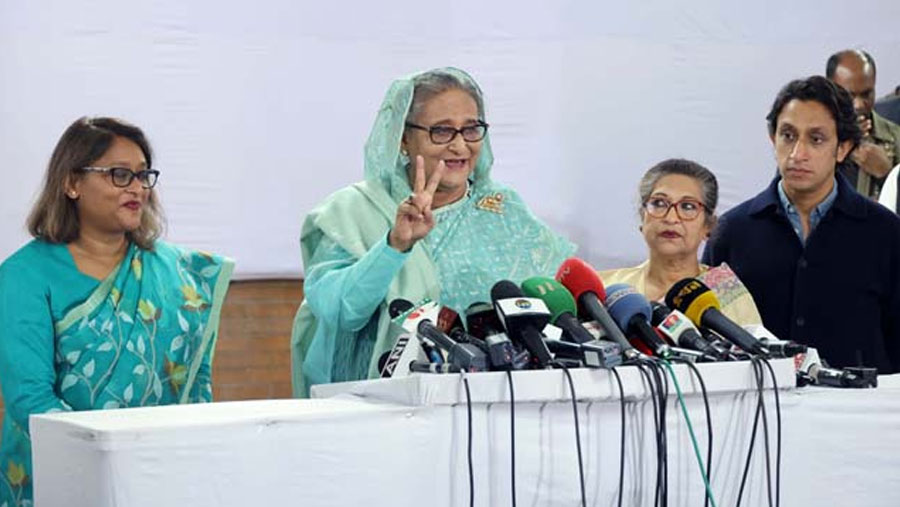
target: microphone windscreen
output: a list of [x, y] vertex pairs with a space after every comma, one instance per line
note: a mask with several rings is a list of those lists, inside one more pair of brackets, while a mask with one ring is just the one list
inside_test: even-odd
[[556, 274], [556, 279], [569, 290], [576, 300], [580, 299], [582, 295], [587, 292], [594, 292], [601, 303], [605, 302], [607, 294], [601, 279], [594, 269], [584, 261], [578, 258], [572, 257], [564, 261], [561, 265]]
[[702, 282], [694, 278], [686, 278], [675, 283], [666, 294], [666, 303], [670, 308], [679, 310], [687, 316], [694, 324], [699, 326], [704, 312], [710, 308], [720, 309], [720, 305], [715, 293]]
[[648, 301], [644, 296], [636, 292], [634, 288], [626, 284], [612, 284], [607, 289], [607, 308], [609, 313], [620, 329], [627, 330], [630, 322], [636, 315], [640, 315], [649, 322], [651, 315], [651, 309]]
[[500, 280], [491, 288], [491, 299], [495, 302], [502, 299], [517, 298], [525, 297], [521, 289], [514, 283], [508, 280]]
[[560, 315], [565, 313], [569, 313], [573, 316], [577, 314], [577, 306], [574, 297], [562, 284], [555, 280], [547, 277], [533, 277], [526, 280], [522, 283], [522, 290], [526, 296], [542, 299], [547, 306], [551, 313], [551, 322], [555, 322]]
[[401, 298], [397, 298], [389, 303], [389, 313], [391, 320], [406, 312], [413, 308], [415, 306], [409, 301]]

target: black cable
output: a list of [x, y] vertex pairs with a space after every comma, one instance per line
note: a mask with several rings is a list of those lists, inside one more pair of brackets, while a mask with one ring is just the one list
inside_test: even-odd
[[754, 370], [757, 380], [758, 400], [756, 413], [755, 413], [753, 426], [751, 432], [751, 438], [749, 443], [749, 447], [740, 485], [738, 496], [736, 502], [736, 507], [740, 507], [743, 493], [748, 475], [755, 443], [759, 420], [763, 411], [761, 387], [759, 381], [760, 373], [755, 358], [751, 358], [751, 365], [754, 366]]
[[660, 365], [654, 360], [647, 362], [653, 377], [656, 383], [656, 392], [659, 399], [659, 423], [657, 457], [659, 465], [658, 468], [658, 480], [659, 482], [657, 504], [663, 507], [667, 507], [668, 494], [667, 451], [666, 408], [668, 397], [668, 384]]
[[616, 379], [618, 386], [620, 395], [621, 417], [621, 429], [620, 452], [620, 467], [618, 493], [618, 507], [622, 507], [623, 503], [624, 470], [625, 456], [625, 436], [626, 432], [625, 428], [626, 420], [626, 415], [625, 398], [623, 385], [619, 374], [615, 367], [610, 368]]
[[474, 482], [473, 459], [473, 452], [472, 454], [473, 444], [472, 415], [471, 394], [468, 379], [463, 373], [462, 379], [465, 387], [467, 408], [468, 432], [467, 440], [468, 440], [467, 450], [468, 460], [469, 496], [469, 503], [470, 507], [474, 507]]
[[767, 410], [764, 399], [765, 391], [765, 372], [761, 363], [762, 358], [758, 356], [753, 358], [752, 362], [757, 380], [759, 396], [759, 402], [762, 407], [763, 433], [764, 433], [766, 475], [767, 495], [769, 507], [773, 507], [772, 492], [770, 445], [768, 426], [767, 420], [768, 420]]
[[511, 474], [511, 506], [516, 507], [517, 502], [516, 499], [516, 480], [515, 435], [515, 402], [512, 375], [510, 370], [506, 370], [509, 388], [510, 400], [510, 436]]
[[757, 408], [751, 433], [751, 439], [750, 437], [749, 447], [740, 485], [738, 495], [735, 506], [740, 507], [742, 496], [747, 478], [755, 442], [755, 441], [761, 408], [757, 402]]
[[[711, 414], [707, 392], [704, 380], [699, 370], [691, 361], [683, 360], [677, 360], [688, 366], [696, 376], [700, 385], [704, 403], [707, 422], [707, 430], [708, 443], [706, 469], [706, 476], [711, 488], [712, 478], [712, 460], [713, 438], [713, 429], [711, 419]], [[706, 493], [705, 498], [704, 507], [708, 507], [710, 498]]]
[[657, 470], [655, 491], [654, 506], [659, 507], [659, 501], [661, 493], [661, 487], [662, 463], [660, 459], [660, 435], [658, 401], [657, 394], [657, 388], [646, 368], [651, 368], [649, 358], [635, 363], [635, 365], [645, 378], [647, 382], [650, 393], [654, 416], [653, 418], [657, 455]]
[[778, 386], [775, 373], [770, 363], [767, 359], [763, 359], [762, 361], [769, 371], [772, 380], [775, 399], [777, 422], [777, 442], [776, 465], [776, 507], [780, 507], [781, 457], [782, 431], [782, 426]]
[[586, 498], [582, 454], [580, 440], [580, 432], [578, 418], [577, 399], [573, 381], [571, 375], [567, 366], [560, 362], [554, 363], [562, 369], [568, 381], [572, 399], [573, 411], [575, 427], [576, 445], [579, 473], [581, 499], [582, 507], [586, 507]]
[[659, 376], [661, 384], [661, 405], [662, 409], [660, 414], [661, 420], [660, 425], [662, 432], [662, 440], [663, 444], [662, 448], [663, 464], [663, 481], [664, 487], [663, 492], [662, 503], [663, 507], [668, 507], [668, 451], [667, 440], [668, 442], [666, 419], [667, 402], [669, 398], [669, 389], [668, 378], [662, 366], [657, 363], [656, 366]]

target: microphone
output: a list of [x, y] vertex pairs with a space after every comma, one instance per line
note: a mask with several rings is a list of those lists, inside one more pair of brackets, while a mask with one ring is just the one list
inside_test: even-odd
[[510, 337], [521, 344], [530, 352], [533, 361], [541, 367], [546, 367], [551, 361], [551, 355], [543, 341], [541, 331], [546, 325], [550, 318], [550, 313], [543, 301], [539, 299], [525, 297], [520, 288], [510, 281], [502, 279], [491, 288], [491, 298], [499, 319], [506, 329]]
[[[721, 352], [714, 347], [708, 342], [702, 338], [699, 332], [691, 321], [683, 314], [677, 310], [672, 310], [656, 327], [662, 334], [671, 340], [680, 347], [687, 348], [699, 351], [715, 359], [722, 358]], [[667, 308], [661, 305], [657, 308]]]
[[817, 349], [808, 347], [797, 373], [797, 385], [801, 387], [809, 384], [845, 388], [856, 388], [877, 387], [877, 368], [853, 367], [838, 369], [827, 367], [819, 357]]
[[482, 302], [477, 302], [470, 305], [465, 311], [467, 328], [469, 332], [469, 336], [481, 339], [487, 349], [487, 353], [492, 369], [498, 370], [521, 369], [525, 367], [529, 361], [529, 357], [518, 359], [516, 350], [506, 334], [502, 330], [502, 325], [492, 305]]
[[614, 284], [607, 288], [607, 303], [610, 315], [620, 328], [635, 335], [653, 350], [654, 354], [660, 357], [667, 358], [671, 357], [671, 351], [668, 345], [658, 335], [650, 324], [651, 312], [650, 304], [644, 296], [636, 292], [634, 288], [626, 284]]
[[398, 336], [393, 348], [381, 356], [378, 365], [380, 373], [380, 377], [386, 378], [406, 376], [409, 372], [408, 365], [419, 356], [422, 350], [417, 340], [407, 333], [403, 333]]
[[436, 323], [437, 327], [445, 333], [449, 335], [454, 329], [465, 329], [460, 316], [456, 311], [449, 307], [445, 306], [441, 306]]
[[619, 345], [627, 360], [635, 359], [641, 355], [627, 340], [602, 303], [606, 298], [606, 292], [600, 278], [592, 267], [583, 260], [573, 257], [562, 263], [556, 274], [556, 279], [569, 290], [579, 304], [581, 313], [596, 321], [608, 337]]
[[414, 360], [409, 363], [409, 368], [410, 372], [444, 374], [449, 373], [459, 373], [463, 371], [460, 367], [453, 364], [443, 363], [445, 364], [437, 364]]
[[390, 302], [389, 307], [389, 315], [391, 319], [395, 319], [401, 315], [411, 310], [415, 307], [411, 302], [407, 300], [402, 298], [398, 298]]
[[556, 359], [562, 358], [579, 360], [585, 366], [593, 368], [611, 368], [622, 363], [622, 358], [620, 346], [612, 341], [596, 340], [579, 344], [565, 341], [544, 338], [544, 341], [548, 348], [554, 355]]
[[674, 284], [666, 294], [666, 304], [671, 308], [681, 311], [696, 325], [709, 328], [747, 352], [767, 356], [768, 352], [757, 339], [741, 327], [723, 315], [719, 309], [719, 302], [715, 294], [702, 282], [694, 278], [686, 278]]
[[465, 370], [473, 372], [478, 371], [483, 371], [487, 369], [487, 359], [484, 353], [472, 344], [459, 344], [434, 325], [439, 313], [439, 306], [433, 302], [427, 302], [408, 313], [402, 325], [404, 329], [414, 332], [422, 339], [423, 338], [447, 352], [447, 361]]
[[483, 371], [487, 371], [487, 356], [477, 347], [468, 343], [458, 343], [445, 334], [433, 324], [430, 320], [422, 319], [417, 323], [417, 333], [420, 337], [424, 337], [439, 347], [447, 352], [447, 361], [452, 364], [464, 370], [472, 372]]
[[[390, 302], [389, 307], [389, 314], [390, 318], [395, 320], [399, 317], [417, 308], [413, 303], [403, 298], [398, 298]], [[427, 343], [419, 341], [418, 346], [430, 361], [436, 363], [443, 363], [443, 357], [439, 351]], [[384, 371], [382, 364], [386, 365], [389, 356], [391, 353], [390, 351], [383, 354], [379, 359], [379, 371]], [[427, 307], [427, 303], [421, 307]], [[414, 329], [408, 329], [408, 331], [414, 331]]]
[[[409, 333], [401, 333], [397, 337], [393, 347], [388, 351], [381, 355], [378, 361], [378, 367], [381, 378], [401, 377], [409, 374], [408, 364], [426, 352], [417, 339], [413, 339]], [[390, 316], [393, 320], [414, 308], [412, 303], [402, 298], [398, 298], [391, 302], [388, 307]]]
[[661, 323], [668, 317], [672, 310], [665, 305], [657, 301], [651, 301], [650, 304], [652, 313], [650, 322], [653, 327], [657, 327]]
[[551, 313], [550, 323], [562, 329], [565, 333], [565, 337], [576, 343], [585, 343], [594, 341], [594, 337], [582, 326], [576, 317], [577, 308], [575, 300], [571, 293], [560, 283], [553, 279], [545, 277], [533, 277], [524, 281], [521, 286], [523, 293], [527, 296], [540, 299], [544, 301]]
[[761, 324], [751, 324], [743, 326], [745, 330], [758, 339], [763, 346], [767, 349], [772, 357], [779, 358], [795, 357], [796, 355], [806, 353], [807, 351], [807, 346], [796, 342], [792, 340], [782, 340], [778, 338]]

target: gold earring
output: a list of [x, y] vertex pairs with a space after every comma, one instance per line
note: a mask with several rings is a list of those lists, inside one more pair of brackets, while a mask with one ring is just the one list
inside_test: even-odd
[[75, 192], [73, 191], [69, 193], [69, 197], [74, 200], [78, 198], [78, 194]]
[[409, 155], [407, 150], [405, 149], [401, 149], [401, 154], [406, 157], [410, 156]]

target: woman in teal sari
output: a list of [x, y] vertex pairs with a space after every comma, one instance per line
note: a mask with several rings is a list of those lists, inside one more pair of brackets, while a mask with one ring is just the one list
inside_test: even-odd
[[306, 396], [312, 384], [362, 379], [378, 376], [377, 358], [392, 346], [388, 341], [388, 303], [399, 297], [415, 302], [428, 297], [462, 313], [472, 302], [489, 301], [490, 286], [503, 278], [518, 282], [535, 275], [552, 276], [563, 260], [574, 252], [574, 246], [541, 223], [512, 189], [494, 182], [489, 175], [493, 161], [481, 91], [472, 78], [461, 70], [445, 67], [396, 80], [388, 90], [365, 148], [365, 180], [335, 192], [307, 216], [300, 236], [305, 273], [305, 299], [295, 318], [291, 343], [294, 396]]
[[160, 173], [152, 168], [152, 153], [144, 134], [137, 127], [109, 118], [80, 118], [65, 131], [53, 152], [43, 189], [27, 223], [34, 238], [0, 265], [0, 384], [6, 409], [0, 446], [0, 505], [32, 505], [31, 449], [28, 422], [29, 415], [62, 411], [102, 409], [211, 401], [211, 365], [221, 307], [233, 266], [231, 261], [213, 255], [185, 250], [157, 239], [163, 222], [154, 186]]

